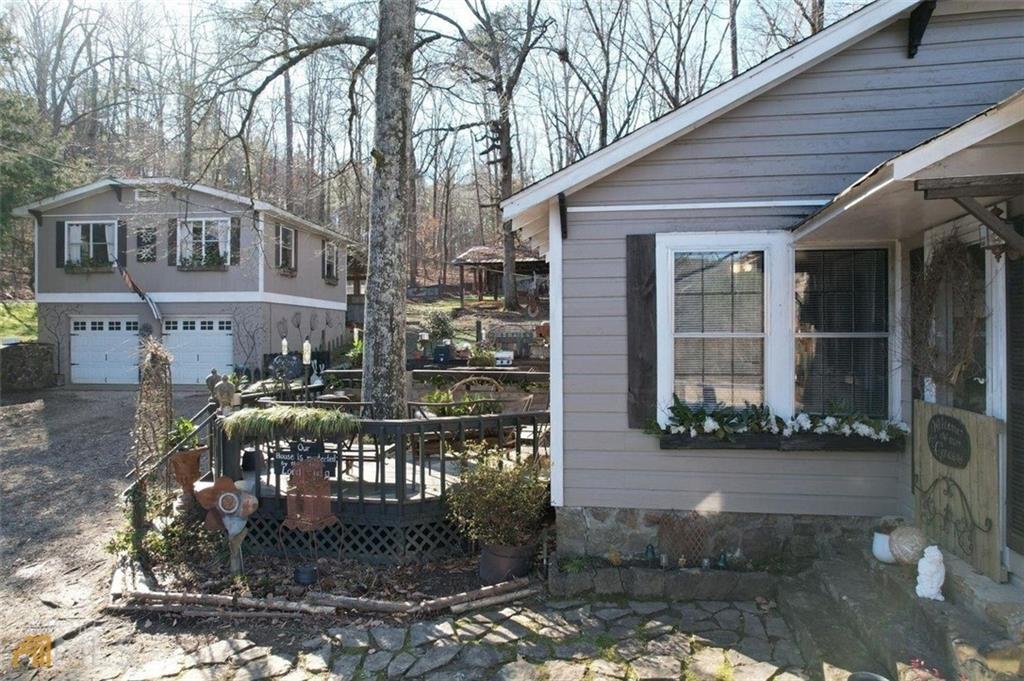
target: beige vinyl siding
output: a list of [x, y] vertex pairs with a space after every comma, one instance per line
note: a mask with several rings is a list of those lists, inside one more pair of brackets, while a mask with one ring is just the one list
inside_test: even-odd
[[627, 427], [625, 235], [642, 233], [788, 229], [812, 212], [815, 207], [684, 211], [571, 212], [573, 207], [629, 204], [831, 198], [875, 165], [964, 120], [1024, 86], [1024, 11], [933, 17], [916, 59], [906, 58], [907, 23], [900, 21], [746, 104], [568, 197], [568, 239], [563, 243], [564, 461], [564, 505], [807, 514], [876, 515], [909, 511], [909, 457], [898, 453], [660, 450], [656, 438]]

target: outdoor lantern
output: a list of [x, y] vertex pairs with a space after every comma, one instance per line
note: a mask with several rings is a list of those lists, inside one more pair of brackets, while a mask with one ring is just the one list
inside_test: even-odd
[[281, 342], [281, 355], [288, 355], [288, 343], [286, 337], [282, 337]]
[[304, 341], [302, 347], [302, 361], [303, 365], [308, 366], [311, 364], [312, 358], [312, 348], [311, 343], [308, 337]]

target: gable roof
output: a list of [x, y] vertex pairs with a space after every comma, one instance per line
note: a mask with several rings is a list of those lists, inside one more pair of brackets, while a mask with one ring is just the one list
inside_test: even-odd
[[[481, 264], [504, 264], [504, 251], [502, 247], [484, 246], [474, 246], [452, 259], [450, 263], [454, 265]], [[516, 262], [543, 262], [544, 258], [534, 251], [523, 247], [517, 247], [515, 256]]]
[[613, 143], [521, 190], [501, 202], [504, 220], [512, 219], [560, 194], [574, 192], [667, 144], [759, 95], [877, 31], [907, 13], [919, 4], [920, 0], [877, 0], [820, 32], [776, 54], [758, 65], [727, 81], [679, 108], [660, 117]]
[[204, 194], [250, 207], [255, 210], [299, 226], [318, 235], [334, 239], [348, 240], [343, 236], [264, 201], [205, 185], [190, 183], [177, 178], [122, 178], [110, 176], [37, 201], [14, 209], [13, 214], [19, 216], [28, 216], [34, 211], [43, 212], [102, 192], [114, 187], [149, 189], [156, 187], [171, 187]]

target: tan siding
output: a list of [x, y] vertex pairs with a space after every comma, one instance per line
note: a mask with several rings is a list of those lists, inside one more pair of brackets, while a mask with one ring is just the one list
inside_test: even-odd
[[[906, 22], [899, 22], [786, 83], [634, 163], [569, 196], [569, 208], [613, 204], [792, 198], [828, 199], [871, 168], [1024, 87], [1024, 12], [933, 17], [917, 59], [906, 59]], [[660, 450], [656, 438], [626, 427], [625, 235], [687, 231], [780, 229], [794, 226], [814, 208], [801, 208], [639, 212], [570, 212], [564, 252], [563, 304], [564, 324], [564, 505], [749, 512], [874, 515], [908, 511], [909, 456], [897, 453]]]

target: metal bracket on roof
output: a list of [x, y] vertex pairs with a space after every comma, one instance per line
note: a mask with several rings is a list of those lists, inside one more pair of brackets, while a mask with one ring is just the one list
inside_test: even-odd
[[567, 237], [567, 209], [566, 198], [564, 192], [560, 192], [558, 195], [559, 213], [560, 219], [561, 237], [564, 241]]
[[908, 42], [908, 58], [914, 58], [917, 53], [920, 46], [926, 29], [936, 5], [936, 0], [923, 0], [912, 12], [909, 19]]

